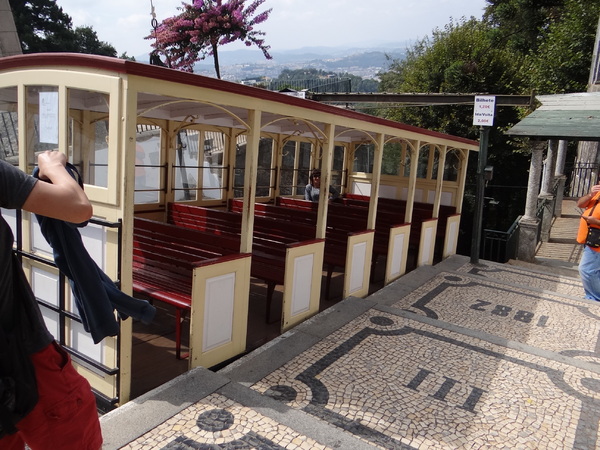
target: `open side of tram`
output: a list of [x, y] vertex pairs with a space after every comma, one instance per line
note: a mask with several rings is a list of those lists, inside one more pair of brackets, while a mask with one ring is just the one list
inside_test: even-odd
[[[254, 348], [248, 337], [268, 328], [278, 334], [320, 312], [331, 298], [366, 297], [374, 284], [386, 285], [418, 266], [432, 264], [456, 252], [469, 151], [478, 151], [477, 142], [261, 89], [119, 59], [73, 54], [35, 54], [0, 58], [0, 122], [3, 157], [31, 174], [37, 152], [49, 149], [63, 151], [83, 175], [86, 192], [94, 207], [94, 221], [80, 231], [87, 249], [99, 266], [125, 293], [146, 298], [167, 311], [156, 324], [140, 332], [130, 320], [121, 321], [120, 335], [95, 345], [82, 326], [64, 276], [53, 265], [51, 250], [41, 235], [35, 217], [19, 212], [3, 210], [17, 236], [16, 245], [50, 331], [72, 354], [79, 370], [87, 377], [106, 410], [144, 392], [136, 382], [171, 362], [183, 370], [199, 366], [214, 368]], [[331, 185], [340, 196], [333, 200], [322, 194], [317, 203], [303, 200], [312, 168], [321, 170], [321, 193]], [[174, 329], [174, 343], [158, 350], [143, 346], [151, 333], [163, 333], [165, 328]], [[155, 359], [146, 358], [147, 364], [136, 365], [137, 352], [158, 354]]]

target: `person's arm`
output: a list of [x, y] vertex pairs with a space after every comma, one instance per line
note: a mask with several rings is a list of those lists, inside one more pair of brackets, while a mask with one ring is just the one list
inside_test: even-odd
[[577, 203], [577, 207], [582, 208], [586, 208], [589, 204], [590, 206], [591, 201], [595, 195], [599, 192], [600, 192], [600, 184], [592, 186], [590, 193], [587, 194], [579, 199]]
[[52, 151], [47, 151], [38, 155], [39, 178], [51, 182], [37, 181], [23, 205], [24, 210], [44, 216], [74, 223], [80, 223], [89, 220], [93, 213], [93, 208], [84, 192], [78, 184], [70, 175], [65, 168], [66, 162], [66, 156], [60, 152]]

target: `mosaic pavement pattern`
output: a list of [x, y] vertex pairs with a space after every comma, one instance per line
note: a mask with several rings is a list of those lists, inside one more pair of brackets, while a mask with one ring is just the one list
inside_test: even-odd
[[507, 448], [530, 449], [597, 448], [600, 413], [600, 374], [497, 345], [398, 316], [370, 310], [258, 382], [252, 388], [338, 427], [380, 448], [428, 449]]
[[442, 272], [420, 287], [393, 305], [414, 313], [475, 330], [481, 331], [514, 341], [565, 355], [599, 363], [600, 307], [599, 303], [534, 291], [530, 291], [522, 287], [514, 287], [455, 273]]
[[485, 261], [487, 262], [477, 265], [467, 264], [457, 270], [460, 272], [465, 272], [471, 274], [487, 277], [499, 281], [517, 284], [556, 292], [562, 294], [580, 298], [584, 298], [584, 291], [580, 279], [551, 274], [536, 273], [505, 264], [501, 264]]
[[262, 449], [266, 450], [289, 449], [303, 449], [324, 450], [328, 448], [305, 436], [301, 436], [297, 432], [270, 419], [219, 394], [212, 394], [201, 401], [189, 407], [138, 439], [121, 449], [126, 450], [154, 450], [158, 449], [171, 450], [204, 449]]
[[[430, 273], [415, 291], [397, 299], [392, 287], [386, 306], [373, 307], [344, 325], [299, 354], [294, 352], [259, 373], [268, 374], [244, 387], [293, 408], [298, 415], [330, 430], [336, 429], [355, 443], [358, 438], [371, 448], [392, 449], [600, 449], [600, 304], [579, 299], [581, 286], [577, 279], [532, 273], [515, 267], [486, 262], [478, 265], [464, 264], [458, 271]], [[266, 411], [253, 409], [253, 404], [217, 390], [121, 448], [126, 450], [251, 449], [311, 449], [348, 448], [320, 435], [330, 447], [315, 440], [310, 427], [301, 428], [306, 435], [293, 429], [294, 422]], [[284, 341], [268, 349], [279, 356], [287, 354]], [[501, 338], [525, 345], [506, 346]]]

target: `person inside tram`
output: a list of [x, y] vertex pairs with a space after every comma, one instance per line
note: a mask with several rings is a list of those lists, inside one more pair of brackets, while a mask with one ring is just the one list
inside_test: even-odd
[[[1, 349], [0, 372], [0, 408], [7, 405], [6, 399], [12, 396], [13, 404], [9, 407], [10, 421], [17, 422], [15, 426], [0, 424], [0, 448], [6, 450], [23, 450], [26, 445], [32, 450], [52, 448], [97, 450], [102, 447], [102, 437], [95, 397], [87, 380], [76, 371], [67, 352], [56, 342], [46, 326], [34, 294], [25, 277], [21, 264], [13, 251], [14, 238], [10, 226], [0, 215], [0, 335], [11, 344]], [[91, 218], [94, 210], [85, 193], [65, 169], [66, 155], [56, 151], [45, 151], [38, 155], [39, 178], [51, 182], [42, 182], [0, 159], [0, 208], [18, 209], [74, 223], [85, 222]], [[24, 380], [16, 379], [25, 374], [29, 384], [25, 385]], [[24, 368], [14, 373], [16, 365]], [[24, 411], [16, 411], [15, 398], [17, 407], [22, 407]], [[33, 396], [31, 401], [21, 400]], [[19, 396], [18, 391], [28, 394]]]
[[[313, 169], [310, 175], [310, 183], [306, 185], [305, 192], [305, 200], [314, 202], [318, 202], [320, 194], [321, 173], [320, 169]], [[339, 197], [339, 192], [334, 188], [330, 184], [329, 189], [329, 199], [334, 200]]]

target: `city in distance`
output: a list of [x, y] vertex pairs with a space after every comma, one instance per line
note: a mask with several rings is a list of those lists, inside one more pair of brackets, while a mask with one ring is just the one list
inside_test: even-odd
[[[335, 73], [347, 73], [367, 79], [376, 79], [379, 72], [386, 70], [391, 60], [404, 58], [408, 44], [405, 42], [380, 44], [362, 48], [354, 47], [307, 47], [296, 49], [271, 52], [272, 59], [268, 61], [260, 50], [250, 49], [227, 50], [227, 46], [219, 48], [219, 57], [222, 79], [232, 81], [238, 81], [261, 77], [272, 78], [277, 78], [284, 69], [295, 70], [305, 68], [312, 68]], [[194, 72], [206, 76], [215, 77], [214, 59], [210, 56], [196, 64]], [[139, 61], [148, 61], [148, 55], [143, 55], [135, 58]]]

